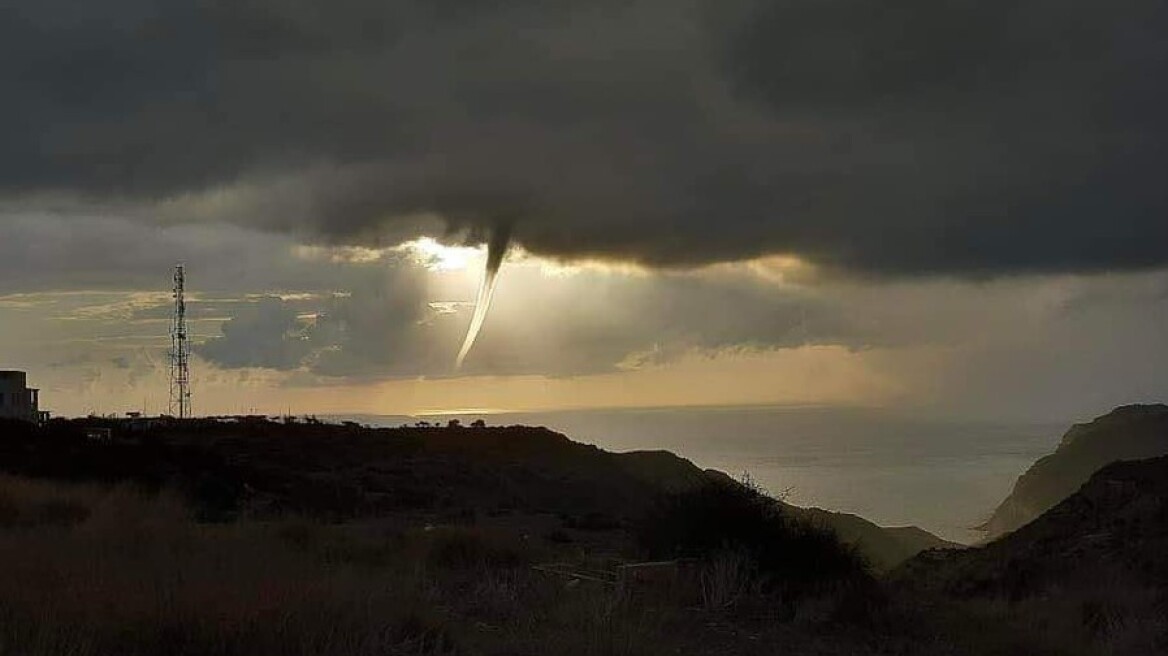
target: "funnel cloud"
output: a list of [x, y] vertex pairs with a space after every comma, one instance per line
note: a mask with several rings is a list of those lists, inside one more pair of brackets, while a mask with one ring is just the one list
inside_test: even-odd
[[484, 274], [477, 296], [473, 315], [461, 348], [455, 362], [455, 369], [460, 370], [465, 359], [474, 345], [488, 312], [497, 282], [499, 271], [511, 239], [511, 223], [498, 223], [491, 232], [487, 247], [488, 251]]

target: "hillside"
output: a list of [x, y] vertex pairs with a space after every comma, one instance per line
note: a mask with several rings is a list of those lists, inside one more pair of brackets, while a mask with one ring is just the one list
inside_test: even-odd
[[926, 551], [896, 570], [894, 577], [917, 591], [968, 602], [975, 600], [1006, 602], [1010, 614], [1027, 616], [1030, 623], [1062, 631], [1102, 647], [1105, 653], [1134, 654], [1163, 653], [1168, 645], [1168, 531], [1168, 456], [1148, 460], [1116, 462], [1101, 469], [1079, 490], [1025, 526], [985, 546], [964, 550]]
[[695, 465], [668, 452], [613, 454], [541, 428], [515, 426], [483, 428], [445, 427], [364, 428], [359, 426], [259, 420], [236, 422], [195, 420], [133, 432], [125, 423], [103, 422], [112, 431], [109, 444], [86, 440], [84, 430], [98, 421], [59, 422], [40, 435], [10, 435], [0, 441], [0, 466], [10, 472], [76, 480], [133, 481], [153, 487], [171, 486], [184, 490], [205, 513], [276, 515], [289, 512], [337, 520], [402, 512], [422, 513], [437, 518], [510, 512], [575, 514], [604, 513], [616, 521], [631, 516], [660, 491], [692, 484], [705, 476]]
[[[558, 531], [561, 539], [607, 540], [619, 548], [622, 528], [642, 514], [662, 493], [682, 491], [712, 477], [726, 478], [721, 472], [704, 471], [689, 461], [667, 451], [608, 452], [546, 429], [533, 427], [411, 427], [371, 429], [352, 424], [286, 423], [252, 419], [228, 422], [198, 420], [134, 431], [124, 422], [104, 421], [112, 436], [109, 444], [86, 440], [84, 430], [102, 421], [57, 422], [40, 433], [12, 424], [0, 434], [0, 471], [76, 481], [133, 481], [152, 488], [173, 487], [183, 491], [207, 519], [301, 513], [333, 520], [385, 516], [406, 517], [413, 523], [526, 522], [533, 531]], [[885, 529], [858, 517], [814, 509], [791, 510], [835, 530], [844, 541], [858, 545], [877, 569], [886, 569], [925, 549], [949, 544], [919, 529]]]
[[795, 515], [819, 525], [831, 528], [844, 543], [857, 545], [876, 571], [887, 571], [926, 549], [964, 548], [962, 546], [942, 539], [915, 526], [903, 527], [883, 527], [853, 514], [833, 512], [817, 508], [803, 508], [787, 505], [788, 509]]
[[1075, 424], [1063, 437], [1055, 452], [1039, 460], [1018, 479], [1011, 493], [998, 507], [983, 527], [990, 540], [1021, 527], [1072, 494], [1090, 478], [1092, 474], [1107, 464], [1120, 460], [1136, 460], [1168, 454], [1168, 405], [1125, 405], [1086, 424]]

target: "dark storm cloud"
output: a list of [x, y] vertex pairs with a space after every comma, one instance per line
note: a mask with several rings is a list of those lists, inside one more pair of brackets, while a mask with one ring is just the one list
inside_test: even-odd
[[1082, 1], [779, 0], [551, 2], [363, 2], [140, 0], [21, 0], [0, 10], [0, 73], [7, 101], [0, 108], [0, 187], [10, 202], [26, 207], [70, 198], [114, 203], [125, 212], [180, 220], [217, 219], [329, 241], [372, 243], [446, 229], [477, 240], [502, 215], [515, 221], [515, 240], [534, 252], [555, 256], [625, 258], [657, 264], [688, 264], [788, 251], [859, 273], [971, 274], [1143, 267], [1168, 264], [1168, 199], [1162, 183], [1168, 168], [1168, 97], [1161, 83], [1168, 73], [1168, 8], [1154, 0], [1104, 5]]
[[298, 255], [297, 243], [288, 236], [231, 226], [185, 225], [146, 229], [138, 222], [122, 218], [88, 216], [71, 218], [46, 214], [0, 215], [0, 293], [82, 290], [145, 290], [170, 291], [172, 267], [178, 262], [187, 262], [191, 288], [204, 295], [283, 291], [326, 292], [345, 290], [365, 270], [329, 258], [327, 252], [316, 258]]

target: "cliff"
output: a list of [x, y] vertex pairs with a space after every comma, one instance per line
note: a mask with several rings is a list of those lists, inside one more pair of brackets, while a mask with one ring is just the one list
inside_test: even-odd
[[1124, 405], [1088, 423], [1075, 425], [1065, 434], [1055, 452], [1039, 460], [1018, 479], [1011, 493], [998, 507], [983, 527], [990, 540], [1015, 530], [1031, 521], [1075, 492], [1099, 469], [1110, 463], [1121, 460], [1136, 460], [1168, 454], [1168, 405]]

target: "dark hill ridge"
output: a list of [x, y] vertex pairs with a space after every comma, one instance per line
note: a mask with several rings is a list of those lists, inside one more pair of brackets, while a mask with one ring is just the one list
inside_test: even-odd
[[[195, 420], [131, 432], [127, 424], [111, 421], [58, 422], [39, 434], [29, 427], [10, 425], [0, 441], [0, 467], [12, 472], [72, 479], [129, 480], [156, 486], [175, 484], [193, 493], [197, 501], [246, 509], [254, 514], [292, 512], [337, 518], [368, 516], [401, 511], [521, 511], [561, 513], [613, 513], [616, 519], [637, 511], [639, 503], [664, 489], [698, 482], [705, 474], [690, 462], [664, 451], [619, 455], [578, 443], [545, 429], [518, 426], [482, 428], [373, 428], [297, 422]], [[113, 432], [110, 444], [85, 440], [85, 428], [101, 423]]]
[[996, 510], [983, 527], [990, 540], [1021, 527], [1072, 494], [1103, 466], [1118, 460], [1135, 460], [1168, 455], [1168, 405], [1124, 405], [1086, 424], [1075, 424], [1064, 436], [1055, 452], [1039, 460], [1018, 479], [1011, 493]]
[[[21, 425], [0, 426], [0, 471], [79, 480], [132, 480], [152, 486], [176, 486], [186, 491], [209, 516], [229, 516], [243, 509], [253, 514], [305, 513], [335, 519], [406, 514], [463, 519], [508, 513], [558, 515], [571, 525], [618, 527], [642, 514], [661, 493], [685, 490], [713, 477], [727, 478], [722, 472], [704, 471], [691, 462], [666, 451], [609, 452], [571, 440], [544, 427], [433, 427], [367, 428], [354, 424], [284, 423], [253, 419], [238, 421], [196, 420], [132, 432], [124, 422], [105, 421], [114, 438], [108, 445], [86, 441], [83, 430], [96, 421], [57, 422], [39, 433]], [[919, 529], [885, 529], [856, 516], [790, 507], [792, 511], [835, 529], [842, 539], [858, 545], [878, 569], [888, 568], [925, 549], [949, 544]]]
[[341, 517], [371, 515], [403, 510], [453, 512], [470, 511], [489, 513], [512, 511], [574, 515], [603, 514], [619, 521], [638, 514], [645, 503], [661, 491], [696, 484], [705, 474], [690, 462], [668, 452], [609, 453], [593, 446], [577, 443], [547, 429], [521, 426], [472, 428], [398, 428], [372, 429], [306, 424], [213, 425], [168, 434], [176, 443], [203, 446], [249, 475], [250, 504], [261, 509], [313, 512]]

